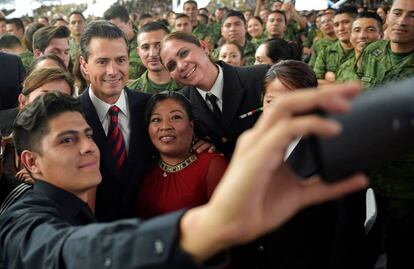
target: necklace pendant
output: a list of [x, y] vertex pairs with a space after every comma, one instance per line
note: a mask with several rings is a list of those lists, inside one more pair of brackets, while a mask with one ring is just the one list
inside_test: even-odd
[[164, 170], [163, 177], [167, 177], [167, 174]]

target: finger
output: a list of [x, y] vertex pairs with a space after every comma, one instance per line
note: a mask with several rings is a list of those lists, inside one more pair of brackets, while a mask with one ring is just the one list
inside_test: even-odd
[[303, 187], [301, 196], [303, 205], [307, 206], [326, 201], [330, 200], [337, 199], [347, 194], [366, 188], [368, 185], [368, 179], [365, 175], [361, 174], [357, 174], [352, 176], [334, 183], [330, 183], [324, 182], [318, 177], [314, 177], [313, 179], [301, 182]]
[[274, 106], [270, 107], [268, 113], [264, 113], [259, 119], [255, 127], [258, 133], [261, 133], [265, 131], [277, 122], [281, 118], [297, 114], [303, 114], [307, 112], [315, 111], [317, 108], [334, 113], [346, 112], [350, 108], [349, 100], [355, 96], [360, 92], [360, 86], [354, 83], [353, 84], [337, 85], [332, 85], [328, 87], [321, 87], [317, 90], [309, 90], [292, 92], [277, 99]]

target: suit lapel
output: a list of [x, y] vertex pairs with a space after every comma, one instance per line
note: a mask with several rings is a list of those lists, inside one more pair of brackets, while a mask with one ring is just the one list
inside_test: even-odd
[[241, 84], [237, 73], [235, 68], [228, 65], [224, 63], [220, 63], [223, 69], [223, 81], [224, 79], [223, 88], [223, 122], [224, 126], [229, 126], [235, 118], [240, 115], [236, 115], [238, 111], [242, 101], [244, 94], [245, 90]]
[[107, 145], [106, 139], [107, 138], [102, 125], [95, 108], [89, 96], [88, 90], [85, 91], [80, 97], [81, 102], [83, 105], [84, 112], [87, 120], [93, 129], [94, 133], [93, 137], [95, 142], [100, 150], [101, 158], [101, 163], [103, 162], [107, 168], [112, 172], [110, 173], [116, 174], [115, 165], [115, 161], [110, 149]]
[[189, 92], [189, 98], [191, 103], [192, 103], [195, 120], [196, 119], [204, 123], [211, 128], [208, 128], [213, 132], [220, 136], [222, 135], [221, 132], [223, 132], [223, 128], [220, 122], [216, 119], [211, 111], [208, 107], [205, 100], [204, 100], [195, 87], [190, 87]]

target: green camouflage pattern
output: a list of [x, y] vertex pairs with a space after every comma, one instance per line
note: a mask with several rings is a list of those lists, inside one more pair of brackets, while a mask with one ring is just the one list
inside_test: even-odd
[[380, 40], [382, 41], [377, 41], [370, 44], [365, 48], [361, 56], [360, 64], [357, 69], [357, 73], [361, 80], [365, 89], [369, 89], [375, 86], [384, 84], [388, 82], [402, 80], [414, 76], [414, 53], [412, 53], [397, 63], [393, 63], [391, 59], [391, 54], [390, 41], [386, 40]]
[[27, 50], [18, 55], [22, 61], [23, 65], [27, 71], [30, 66], [33, 62], [34, 61], [34, 57], [33, 53]]
[[340, 65], [350, 58], [354, 56], [354, 49], [344, 50], [341, 45], [339, 40], [334, 42], [334, 43], [327, 47], [319, 53], [315, 62], [313, 69], [318, 79], [325, 79], [325, 73], [329, 71], [336, 73]]
[[311, 57], [309, 63], [310, 67], [313, 68], [315, 64], [317, 57], [321, 51], [325, 50], [326, 48], [335, 42], [334, 40], [326, 39], [320, 39], [313, 44], [313, 49]]
[[80, 54], [80, 46], [71, 35], [69, 38], [69, 50], [70, 58], [72, 62], [73, 63], [74, 63], [78, 54], [78, 51]]
[[146, 70], [145, 66], [143, 65], [142, 61], [138, 55], [137, 50], [137, 41], [135, 36], [130, 42], [129, 47], [129, 79], [133, 80], [139, 78]]
[[356, 72], [356, 61], [355, 54], [354, 56], [345, 61], [339, 68], [336, 74], [336, 82], [338, 83], [342, 83], [350, 81], [360, 80]]
[[132, 89], [133, 90], [140, 91], [148, 93], [155, 94], [165, 90], [174, 91], [178, 90], [181, 88], [172, 78], [169, 83], [163, 84], [157, 84], [149, 80], [148, 75], [148, 71], [145, 71], [141, 76], [141, 77], [133, 81], [129, 84], [128, 83], [128, 88]]

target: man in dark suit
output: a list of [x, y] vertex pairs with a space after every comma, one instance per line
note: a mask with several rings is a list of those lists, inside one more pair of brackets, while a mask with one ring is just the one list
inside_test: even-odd
[[12, 108], [16, 106], [18, 98], [22, 88], [22, 83], [24, 79], [25, 74], [25, 70], [21, 60], [18, 56], [0, 52], [0, 109], [1, 110]]
[[[82, 94], [80, 98], [89, 125], [94, 129], [94, 140], [101, 152], [100, 168], [102, 175], [102, 183], [97, 187], [95, 212], [99, 221], [108, 221], [129, 217], [133, 217], [136, 213], [135, 208], [136, 194], [139, 183], [149, 166], [151, 155], [151, 148], [144, 117], [146, 103], [150, 95], [140, 92], [131, 91], [125, 87], [128, 81], [128, 43], [122, 31], [110, 22], [99, 21], [91, 23], [87, 26], [81, 38], [81, 65], [91, 82], [89, 89]], [[115, 106], [119, 109], [117, 126], [122, 135], [122, 143], [125, 148], [126, 154], [114, 154], [114, 149], [108, 140], [108, 135], [111, 131], [112, 118], [109, 111]]]

